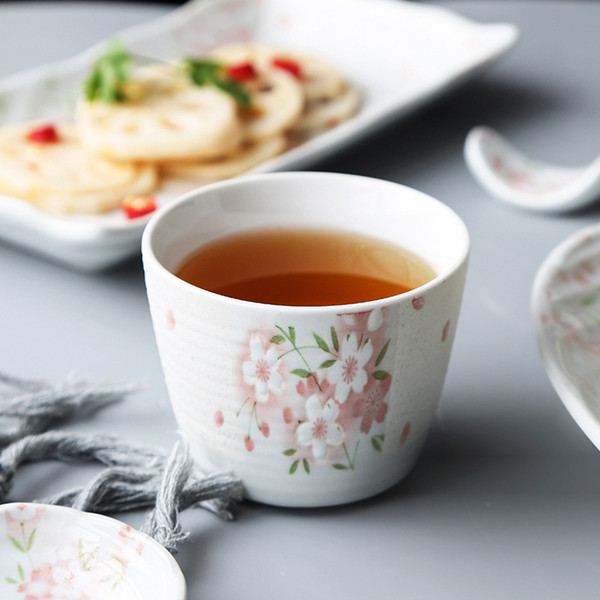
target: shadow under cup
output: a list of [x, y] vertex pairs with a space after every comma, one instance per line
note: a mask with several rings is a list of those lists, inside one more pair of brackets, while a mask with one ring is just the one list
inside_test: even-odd
[[[254, 175], [208, 186], [189, 193], [155, 214], [143, 234], [142, 249], [148, 298], [162, 366], [174, 413], [200, 467], [207, 472], [230, 471], [241, 478], [248, 498], [268, 504], [303, 507], [334, 505], [359, 500], [383, 491], [402, 479], [417, 460], [437, 408], [447, 367], [463, 292], [469, 249], [469, 235], [461, 219], [444, 204], [413, 189], [382, 180], [343, 174], [297, 172]], [[410, 292], [375, 301], [335, 306], [299, 307], [254, 303], [221, 296], [186, 283], [173, 274], [188, 255], [203, 244], [232, 233], [273, 227], [338, 229], [373, 236], [397, 244], [427, 261], [437, 276]]]

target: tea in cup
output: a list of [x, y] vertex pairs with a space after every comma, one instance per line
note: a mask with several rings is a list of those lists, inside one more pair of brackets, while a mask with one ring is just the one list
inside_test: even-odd
[[371, 178], [342, 174], [297, 172], [252, 175], [203, 187], [186, 194], [157, 213], [145, 229], [142, 248], [148, 298], [163, 371], [174, 413], [199, 466], [207, 472], [231, 471], [242, 479], [247, 498], [265, 503], [296, 508], [335, 505], [367, 498], [396, 484], [411, 470], [422, 448], [440, 399], [462, 298], [469, 251], [469, 235], [461, 219], [441, 202], [406, 186]]

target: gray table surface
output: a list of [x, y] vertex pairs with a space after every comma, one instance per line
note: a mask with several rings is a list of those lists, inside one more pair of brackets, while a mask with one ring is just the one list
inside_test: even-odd
[[[522, 32], [518, 46], [483, 74], [414, 115], [320, 163], [314, 169], [365, 174], [404, 183], [436, 196], [462, 215], [472, 235], [472, 257], [461, 318], [440, 409], [424, 453], [411, 475], [395, 488], [374, 499], [345, 507], [315, 510], [287, 510], [246, 503], [237, 508], [237, 521], [227, 524], [202, 511], [186, 511], [183, 521], [192, 534], [177, 557], [188, 581], [190, 600], [281, 598], [294, 599], [575, 599], [600, 597], [600, 455], [568, 415], [546, 377], [534, 337], [529, 303], [533, 275], [552, 248], [570, 234], [597, 219], [598, 209], [560, 218], [527, 214], [494, 202], [471, 178], [462, 159], [462, 145], [469, 128], [482, 123], [498, 128], [529, 154], [557, 163], [584, 164], [600, 152], [600, 72], [596, 66], [600, 50], [600, 5], [590, 2], [445, 1], [437, 3], [480, 21], [516, 23]], [[25, 377], [46, 377], [58, 383], [74, 372], [97, 382], [146, 381], [149, 389], [75, 426], [78, 430], [108, 432], [169, 448], [177, 438], [153, 338], [139, 257], [103, 274], [81, 275], [6, 245], [0, 245], [0, 370]], [[0, 4], [0, 76], [69, 56], [123, 27], [164, 14], [170, 7], [126, 4], [9, 2]], [[30, 500], [77, 484], [89, 473], [83, 468], [48, 463], [29, 466], [17, 477], [10, 500]], [[131, 513], [122, 518], [139, 527], [144, 515]]]

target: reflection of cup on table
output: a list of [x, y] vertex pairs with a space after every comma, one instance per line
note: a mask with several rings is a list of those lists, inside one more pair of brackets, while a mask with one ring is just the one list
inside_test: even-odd
[[[145, 230], [142, 246], [148, 296], [160, 356], [174, 412], [200, 466], [208, 471], [230, 470], [242, 478], [249, 499], [284, 506], [324, 506], [359, 500], [387, 489], [408, 473], [420, 452], [437, 407], [447, 367], [463, 291], [470, 240], [463, 222], [445, 205], [417, 191], [393, 183], [351, 175], [299, 172], [249, 176], [195, 190], [156, 213]], [[389, 254], [389, 244], [398, 245], [422, 260], [433, 270], [432, 278], [407, 292], [376, 300], [321, 306], [299, 306], [242, 300], [199, 288], [174, 275], [193, 252], [228, 236], [259, 231], [309, 235], [320, 229], [329, 236], [333, 229], [361, 240], [357, 271], [390, 270], [377, 265], [380, 257]], [[263, 254], [263, 260], [247, 259], [256, 244], [246, 242], [242, 257], [227, 259], [233, 278], [242, 278], [252, 264], [283, 253], [282, 249]], [[235, 270], [237, 261], [246, 260], [247, 268]], [[286, 275], [292, 275], [296, 268], [288, 265]]]

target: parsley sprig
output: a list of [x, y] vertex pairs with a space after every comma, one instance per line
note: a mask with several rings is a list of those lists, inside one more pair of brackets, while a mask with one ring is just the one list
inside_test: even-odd
[[200, 86], [209, 85], [213, 85], [233, 97], [240, 106], [247, 108], [251, 106], [251, 97], [249, 92], [239, 83], [226, 75], [224, 67], [220, 62], [210, 59], [185, 58], [183, 62], [185, 72], [194, 84]]
[[[124, 102], [127, 98], [125, 91], [125, 84], [131, 78], [132, 64], [132, 58], [123, 45], [115, 39], [109, 45], [106, 51], [94, 64], [91, 72], [84, 85], [85, 98], [89, 101], [100, 101], [110, 104]], [[246, 108], [251, 107], [251, 95], [240, 83], [226, 74], [225, 68], [220, 62], [210, 59], [185, 58], [183, 62], [184, 71], [191, 81], [197, 86], [213, 85], [233, 97], [240, 106]]]
[[101, 101], [110, 104], [122, 102], [127, 98], [123, 90], [123, 84], [130, 78], [132, 61], [131, 57], [123, 45], [115, 39], [109, 45], [106, 51], [94, 64], [91, 73], [85, 82], [84, 87], [85, 98], [89, 101]]

